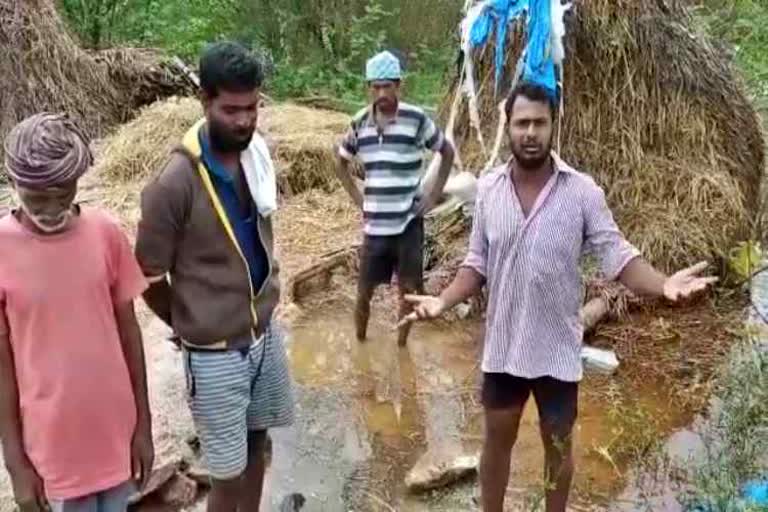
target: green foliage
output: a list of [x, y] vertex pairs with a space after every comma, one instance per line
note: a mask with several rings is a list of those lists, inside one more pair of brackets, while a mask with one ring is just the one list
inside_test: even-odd
[[103, 48], [116, 45], [129, 46], [157, 47], [188, 60], [194, 61], [205, 43], [225, 37], [236, 37], [240, 21], [237, 15], [239, 0], [60, 0], [59, 6], [65, 18], [87, 48]]
[[122, 15], [129, 7], [129, 2], [125, 0], [60, 0], [60, 7], [65, 16], [72, 25], [87, 47], [98, 49], [106, 43]]
[[404, 54], [408, 70], [406, 91], [410, 101], [432, 105], [437, 105], [443, 91], [444, 75], [457, 44], [451, 34], [459, 23], [462, 0], [421, 0], [417, 2], [405, 2], [401, 0], [58, 0], [62, 12], [86, 47], [132, 46], [157, 47], [194, 64], [205, 43], [225, 38], [236, 39], [266, 55], [273, 73], [268, 82], [270, 93], [279, 98], [306, 96], [327, 96], [352, 105], [360, 104], [366, 97], [362, 78], [365, 60], [378, 50], [394, 48]]
[[704, 0], [697, 10], [708, 33], [730, 45], [734, 53], [735, 62], [742, 70], [752, 93], [759, 108], [768, 114], [768, 3], [764, 0]]
[[728, 262], [731, 270], [739, 278], [743, 280], [749, 279], [763, 261], [763, 253], [760, 244], [756, 242], [751, 241], [741, 243], [731, 251]]
[[[377, 51], [394, 48], [404, 55], [408, 71], [405, 82], [405, 92], [410, 101], [435, 106], [441, 98], [446, 70], [456, 43], [449, 35], [459, 20], [461, 0], [424, 0], [420, 2], [407, 2], [388, 0], [333, 0], [333, 6], [319, 5], [317, 1], [304, 2], [299, 10], [288, 10], [290, 2], [260, 3], [255, 10], [255, 17], [262, 19], [280, 19], [284, 21], [262, 31], [254, 31], [253, 38], [270, 51], [277, 61], [276, 72], [269, 85], [273, 94], [279, 98], [303, 96], [326, 96], [338, 99], [349, 105], [358, 105], [365, 101], [365, 88], [363, 82], [363, 72], [366, 59]], [[302, 27], [291, 32], [282, 31], [281, 26]], [[422, 27], [413, 25], [421, 21]]]
[[[404, 54], [408, 63], [407, 97], [413, 102], [436, 106], [445, 90], [445, 76], [457, 47], [456, 32], [463, 0], [423, 0], [407, 2], [403, 0], [58, 0], [63, 14], [87, 48], [101, 48], [118, 45], [159, 47], [194, 64], [205, 43], [224, 38], [233, 38], [260, 49], [274, 61], [275, 72], [270, 82], [271, 92], [278, 97], [325, 95], [345, 101], [360, 102], [366, 96], [361, 77], [365, 58], [381, 48], [396, 48]], [[732, 47], [736, 63], [743, 71], [757, 104], [768, 113], [768, 3], [764, 0], [700, 0], [696, 11], [706, 31]]]

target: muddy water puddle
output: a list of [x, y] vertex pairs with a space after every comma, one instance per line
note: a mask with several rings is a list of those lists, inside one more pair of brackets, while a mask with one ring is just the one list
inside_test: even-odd
[[[407, 491], [403, 480], [416, 463], [449, 461], [462, 454], [479, 454], [482, 438], [482, 412], [479, 404], [480, 354], [476, 325], [427, 324], [416, 326], [406, 348], [397, 348], [391, 322], [382, 318], [372, 319], [369, 339], [361, 345], [354, 337], [350, 304], [331, 304], [297, 319], [289, 332], [287, 343], [297, 395], [297, 421], [293, 427], [273, 432], [274, 455], [267, 486], [273, 508], [286, 496], [298, 491], [306, 497], [305, 511], [365, 511], [478, 510], [475, 500], [478, 493], [475, 479], [424, 495], [413, 495]], [[626, 467], [611, 457], [613, 442], [629, 424], [610, 404], [609, 380], [586, 378], [582, 387], [575, 439], [576, 476], [574, 493], [591, 501], [607, 501], [620, 490]], [[538, 492], [542, 484], [543, 450], [540, 443], [536, 407], [531, 399], [525, 411], [513, 457], [510, 494], [514, 502]], [[690, 419], [670, 402], [663, 389], [647, 382], [644, 388], [633, 387], [631, 400], [641, 402], [643, 410], [655, 418], [655, 426], [667, 432], [685, 425]]]

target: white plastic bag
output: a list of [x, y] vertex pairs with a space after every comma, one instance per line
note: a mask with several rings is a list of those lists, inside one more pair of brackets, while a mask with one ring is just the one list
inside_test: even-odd
[[609, 350], [600, 349], [584, 345], [581, 350], [581, 357], [584, 368], [588, 370], [607, 375], [613, 374], [619, 366], [619, 362], [614, 352]]

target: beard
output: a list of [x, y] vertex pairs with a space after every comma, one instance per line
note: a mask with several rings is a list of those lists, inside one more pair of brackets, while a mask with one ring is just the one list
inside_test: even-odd
[[46, 234], [54, 234], [65, 230], [65, 229], [73, 218], [73, 214], [71, 210], [54, 219], [43, 218], [31, 215], [25, 211], [25, 213], [29, 219], [35, 226], [37, 229]]
[[239, 153], [247, 149], [251, 141], [254, 131], [253, 129], [247, 131], [239, 134], [235, 134], [215, 122], [209, 120], [208, 127], [209, 136], [211, 145], [214, 150], [221, 153]]
[[31, 210], [18, 196], [18, 194], [14, 193], [14, 199], [19, 208], [31, 223], [41, 232], [45, 234], [54, 234], [63, 231], [68, 226], [74, 215], [73, 208], [71, 207], [55, 216], [34, 214]]
[[516, 144], [513, 142], [510, 143], [512, 153], [516, 163], [521, 170], [530, 171], [534, 171], [539, 169], [547, 162], [550, 157], [552, 145], [551, 140], [544, 144], [540, 145], [532, 144]]
[[386, 114], [390, 114], [396, 111], [398, 103], [396, 99], [385, 98], [381, 98], [375, 102], [376, 109]]

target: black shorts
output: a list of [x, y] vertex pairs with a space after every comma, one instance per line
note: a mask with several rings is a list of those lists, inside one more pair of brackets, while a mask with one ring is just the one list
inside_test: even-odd
[[533, 394], [537, 407], [541, 424], [558, 436], [565, 438], [570, 436], [577, 417], [578, 403], [578, 383], [561, 381], [550, 377], [544, 377], [533, 379], [526, 379], [503, 373], [484, 373], [482, 388], [482, 404], [489, 409], [499, 409], [518, 408], [522, 411], [530, 395]]
[[421, 292], [423, 288], [423, 261], [424, 227], [422, 218], [416, 218], [410, 222], [402, 234], [390, 236], [365, 236], [361, 252], [360, 271], [360, 288], [369, 289], [380, 284], [389, 284], [392, 280], [393, 273], [397, 273], [399, 284], [409, 290], [415, 292]]

